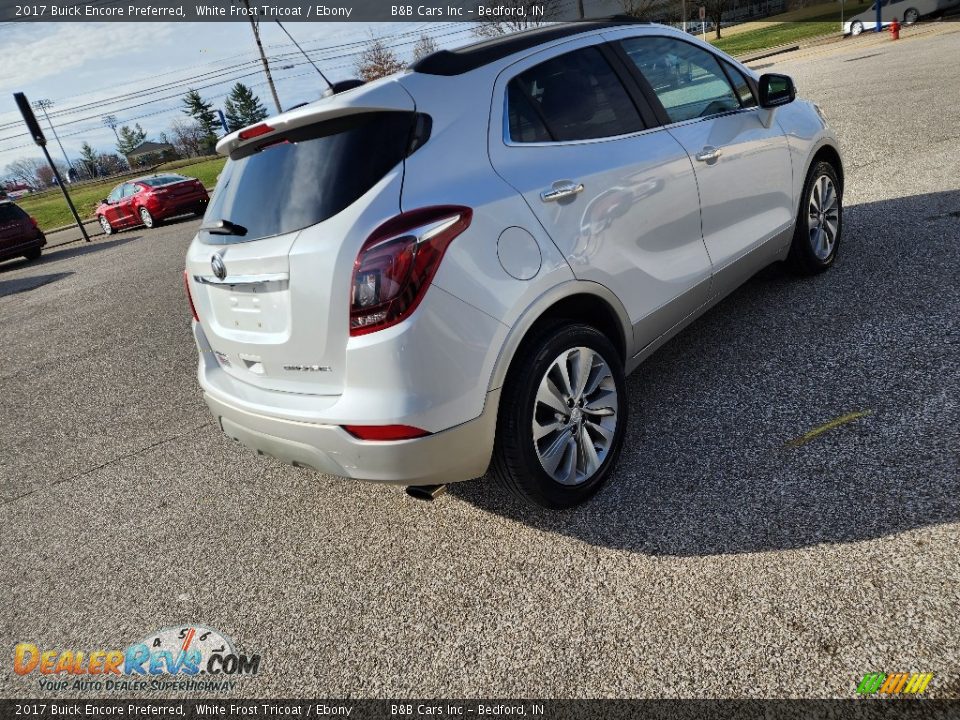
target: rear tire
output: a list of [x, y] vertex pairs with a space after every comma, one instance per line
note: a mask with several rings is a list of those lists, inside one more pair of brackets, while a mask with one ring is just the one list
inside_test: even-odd
[[42, 252], [42, 248], [39, 247], [24, 254], [24, 257], [29, 261], [34, 261], [38, 260], [41, 256]]
[[842, 237], [842, 191], [836, 171], [828, 161], [817, 161], [810, 168], [805, 182], [794, 235], [789, 253], [788, 262], [794, 271], [803, 275], [817, 274], [829, 268], [835, 260]]
[[851, 26], [851, 36], [858, 36], [862, 33], [864, 28], [862, 23], [859, 21], [855, 21]]
[[909, 8], [904, 12], [903, 19], [904, 19], [903, 24], [907, 26], [915, 24], [920, 18], [920, 12], [915, 8]]
[[517, 353], [503, 389], [491, 470], [498, 482], [514, 495], [530, 503], [552, 509], [570, 508], [584, 502], [603, 486], [617, 462], [622, 446], [628, 415], [624, 373], [620, 356], [608, 338], [589, 325], [560, 322], [546, 327], [526, 341]]

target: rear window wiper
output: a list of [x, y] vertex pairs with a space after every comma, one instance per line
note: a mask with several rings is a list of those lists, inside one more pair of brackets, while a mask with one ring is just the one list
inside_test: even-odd
[[231, 235], [242, 236], [246, 235], [248, 231], [246, 227], [232, 222], [226, 219], [222, 219], [200, 227], [199, 230], [208, 232], [212, 234], [221, 235]]

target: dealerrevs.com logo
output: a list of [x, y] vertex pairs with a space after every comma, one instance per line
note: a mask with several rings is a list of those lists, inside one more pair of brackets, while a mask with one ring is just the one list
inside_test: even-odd
[[870, 695], [876, 693], [883, 695], [919, 695], [923, 693], [933, 678], [933, 673], [896, 673], [888, 674], [879, 672], [865, 674], [857, 688], [857, 693], [863, 695]]
[[167, 690], [212, 692], [233, 690], [239, 678], [256, 675], [260, 668], [260, 655], [240, 653], [230, 638], [216, 630], [200, 626], [187, 626], [160, 630], [129, 646], [125, 650], [113, 649], [82, 650], [59, 648], [42, 648], [33, 643], [23, 642], [14, 647], [14, 673], [20, 676], [37, 677], [39, 689], [43, 691], [144, 691]]

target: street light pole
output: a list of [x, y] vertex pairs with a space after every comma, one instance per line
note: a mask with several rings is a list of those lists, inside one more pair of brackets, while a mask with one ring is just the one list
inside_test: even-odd
[[65, 159], [68, 170], [68, 179], [69, 177], [69, 171], [72, 165], [63, 146], [47, 113], [47, 108], [52, 107], [54, 103], [48, 99], [42, 99], [34, 102], [34, 107], [41, 109], [58, 144]]
[[250, 7], [250, 0], [243, 0], [259, 52], [267, 79], [278, 113], [283, 112], [270, 70], [268, 61], [265, 55], [261, 41], [257, 24], [254, 19], [254, 15]]

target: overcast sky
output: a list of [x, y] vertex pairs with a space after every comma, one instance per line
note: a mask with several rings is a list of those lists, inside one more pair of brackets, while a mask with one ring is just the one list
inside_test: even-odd
[[[249, 23], [202, 23], [74, 23], [6, 24], [0, 27], [0, 48], [4, 62], [0, 63], [0, 178], [6, 165], [21, 157], [41, 157], [41, 151], [31, 143], [11, 95], [22, 90], [32, 102], [44, 98], [52, 100], [51, 119], [71, 160], [76, 160], [84, 140], [100, 152], [115, 152], [114, 133], [101, 124], [101, 115], [116, 114], [120, 125], [138, 122], [154, 141], [178, 117], [182, 118], [180, 99], [189, 86], [199, 88], [202, 96], [221, 109], [225, 93], [238, 80], [253, 88], [271, 113], [275, 112]], [[473, 40], [469, 24], [359, 23], [290, 23], [285, 26], [332, 81], [356, 76], [354, 63], [357, 45], [373, 34], [384, 38], [404, 62], [411, 60], [413, 46], [422, 31], [433, 36], [441, 47], [459, 46]], [[286, 107], [318, 98], [326, 85], [275, 23], [262, 23], [261, 32], [282, 104]], [[39, 116], [53, 158], [64, 159], [44, 118]], [[153, 89], [152, 94], [129, 96]]]

